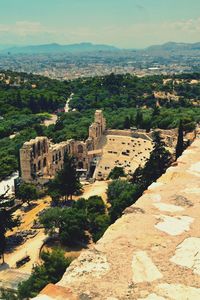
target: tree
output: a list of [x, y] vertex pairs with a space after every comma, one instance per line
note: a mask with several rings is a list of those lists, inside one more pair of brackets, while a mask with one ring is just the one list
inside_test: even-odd
[[59, 180], [58, 176], [55, 176], [55, 178], [53, 180], [49, 181], [48, 186], [48, 195], [51, 196], [52, 201], [52, 205], [54, 206], [58, 206], [61, 198], [63, 194], [62, 193]]
[[143, 168], [140, 167], [136, 169], [135, 173], [133, 174], [132, 181], [134, 183], [139, 184], [141, 189], [144, 190], [152, 183], [158, 179], [166, 170], [169, 166], [172, 160], [172, 157], [168, 150], [166, 150], [165, 145], [158, 131], [155, 131], [153, 135], [154, 146], [152, 152], [150, 153], [150, 157]]
[[92, 196], [87, 199], [89, 200], [86, 200], [86, 207], [87, 213], [88, 215], [105, 214], [105, 205], [101, 197], [99, 196]]
[[160, 115], [160, 109], [158, 105], [156, 103], [153, 109], [152, 116], [153, 117]]
[[88, 223], [85, 210], [79, 210], [75, 208], [61, 208], [55, 207], [57, 208], [51, 208], [46, 211], [40, 218], [40, 222], [44, 227], [47, 232], [51, 235], [58, 233], [58, 236], [63, 244], [72, 245], [82, 242], [86, 240], [85, 230], [88, 228]]
[[110, 216], [105, 214], [100, 214], [95, 216], [90, 224], [90, 228], [92, 235], [93, 241], [96, 242], [101, 238], [106, 230], [110, 225]]
[[183, 132], [183, 127], [182, 120], [180, 120], [178, 131], [178, 136], [176, 148], [176, 159], [178, 159], [178, 157], [182, 155], [184, 148]]
[[87, 227], [88, 229], [88, 224], [87, 217], [84, 211], [71, 208], [69, 208], [64, 210], [64, 211], [60, 233], [60, 239], [62, 243], [71, 246], [81, 243], [85, 243], [87, 241], [86, 232]]
[[123, 125], [124, 129], [130, 129], [131, 124], [130, 121], [130, 120], [128, 116], [127, 115], [124, 121], [124, 127]]
[[73, 258], [65, 258], [64, 252], [62, 250], [58, 249], [54, 249], [51, 253], [49, 252], [42, 252], [41, 257], [42, 261], [43, 259], [43, 264], [37, 266], [33, 268], [32, 273], [29, 279], [19, 284], [18, 291], [18, 298], [19, 300], [23, 300], [25, 298], [31, 298], [37, 296], [40, 291], [49, 283], [57, 283], [62, 277], [67, 268], [70, 264], [72, 262]]
[[59, 234], [61, 230], [62, 226], [63, 217], [63, 213], [64, 209], [62, 208], [57, 207], [53, 208], [50, 208], [43, 213], [39, 218], [40, 223], [43, 225], [47, 233], [51, 236], [57, 233]]
[[140, 128], [143, 123], [143, 115], [141, 111], [139, 110], [138, 109], [136, 115], [135, 119], [135, 123], [137, 128]]
[[60, 170], [55, 177], [49, 184], [49, 194], [51, 195], [54, 202], [58, 202], [61, 197], [65, 197], [66, 201], [70, 198], [71, 201], [73, 195], [81, 191], [81, 186], [78, 174], [76, 171], [76, 168], [75, 159], [67, 154], [66, 152], [64, 159], [64, 164], [63, 169]]
[[140, 195], [140, 190], [139, 186], [133, 184], [127, 181], [123, 180], [116, 180], [114, 181], [108, 185], [107, 195], [108, 197], [108, 202], [112, 205], [109, 209], [109, 214], [111, 221], [112, 222], [113, 222], [123, 214], [124, 209], [132, 204], [134, 204]]
[[19, 300], [15, 292], [2, 291], [1, 294], [1, 299], [4, 300]]
[[30, 205], [30, 202], [34, 200], [38, 199], [39, 194], [37, 190], [36, 186], [30, 183], [22, 183], [19, 187], [16, 192], [16, 196], [25, 203], [29, 203], [27, 204]]
[[19, 225], [19, 223], [20, 223], [18, 218], [16, 218], [14, 219], [10, 211], [9, 211], [5, 209], [0, 209], [0, 255], [2, 259], [2, 263], [4, 264], [5, 263], [4, 256], [5, 251], [6, 247], [6, 236], [5, 236], [7, 231], [14, 229], [12, 228]]
[[108, 177], [110, 179], [118, 179], [120, 177], [125, 177], [126, 175], [124, 171], [123, 167], [119, 167], [115, 166], [111, 171]]

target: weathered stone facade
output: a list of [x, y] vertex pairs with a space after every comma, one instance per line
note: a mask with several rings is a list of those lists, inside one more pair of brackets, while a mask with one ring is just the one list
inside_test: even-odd
[[38, 137], [27, 142], [25, 142], [23, 146], [20, 150], [20, 155], [21, 175], [22, 179], [26, 182], [34, 182], [44, 183], [55, 176], [56, 173], [63, 167], [64, 157], [66, 151], [77, 159], [77, 169], [82, 170], [88, 172], [90, 168], [90, 163], [93, 158], [91, 154], [93, 150], [97, 149], [100, 140], [105, 131], [106, 127], [106, 123], [105, 119], [101, 110], [97, 110], [95, 113], [95, 118], [94, 123], [92, 123], [89, 129], [89, 138], [85, 141], [68, 140], [57, 144], [53, 144], [47, 137]]

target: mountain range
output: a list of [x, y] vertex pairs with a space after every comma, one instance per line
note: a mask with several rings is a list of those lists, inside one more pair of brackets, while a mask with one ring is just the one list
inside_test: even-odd
[[21, 54], [39, 54], [58, 53], [70, 53], [87, 52], [108, 51], [116, 51], [120, 50], [118, 48], [113, 46], [100, 44], [84, 43], [64, 45], [61, 45], [56, 43], [50, 43], [52, 44], [37, 45], [19, 46], [7, 47], [9, 48], [5, 47], [1, 50], [1, 45], [0, 48], [0, 53]]
[[42, 54], [71, 53], [98, 52], [102, 51], [103, 52], [113, 52], [128, 51], [147, 52], [153, 54], [170, 53], [174, 53], [179, 54], [189, 52], [200, 52], [200, 42], [196, 43], [183, 43], [169, 42], [161, 45], [154, 45], [149, 47], [145, 49], [121, 49], [114, 46], [102, 44], [84, 43], [71, 44], [67, 45], [63, 45], [55, 43], [40, 45], [15, 46], [0, 45], [0, 54]]

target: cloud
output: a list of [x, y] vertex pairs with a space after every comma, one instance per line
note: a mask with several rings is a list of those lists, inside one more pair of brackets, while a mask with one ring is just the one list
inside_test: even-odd
[[40, 22], [19, 21], [18, 20], [15, 24], [11, 24], [7, 25], [3, 24], [0, 24], [0, 33], [5, 33], [14, 34], [20, 36], [32, 35], [36, 35], [40, 33], [52, 33], [56, 31], [54, 31], [44, 27]]
[[172, 23], [172, 27], [177, 30], [179, 30], [187, 32], [196, 32], [200, 33], [200, 18], [196, 18], [198, 19], [193, 19], [183, 20]]

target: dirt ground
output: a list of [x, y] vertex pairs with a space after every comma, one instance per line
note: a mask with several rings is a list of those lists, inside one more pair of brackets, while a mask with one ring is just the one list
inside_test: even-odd
[[[29, 239], [23, 244], [15, 248], [12, 253], [5, 254], [5, 259], [8, 267], [12, 268], [16, 268], [16, 262], [22, 258], [26, 255], [30, 256], [31, 260], [19, 269], [21, 272], [30, 273], [34, 264], [38, 263], [40, 250], [45, 241], [47, 237], [44, 232], [44, 230], [40, 229], [35, 237]], [[15, 217], [20, 216], [21, 220], [21, 225], [13, 230], [8, 232], [7, 235], [8, 236], [12, 235], [18, 231], [30, 230], [34, 222], [37, 218], [38, 213], [44, 209], [50, 206], [51, 199], [49, 196], [44, 198], [32, 203], [33, 204], [32, 208], [26, 212], [19, 208], [14, 214]], [[92, 184], [85, 185], [83, 194], [80, 196], [87, 199], [91, 196], [97, 195], [101, 196], [106, 204], [106, 192], [108, 184], [108, 181], [97, 181]], [[79, 256], [81, 249], [70, 249], [66, 248], [67, 256]], [[81, 197], [79, 197], [73, 199], [76, 200]], [[24, 204], [23, 207], [27, 207]]]
[[82, 195], [80, 196], [82, 197], [86, 199], [87, 199], [92, 196], [96, 195], [101, 196], [105, 203], [107, 203], [107, 198], [106, 193], [108, 186], [109, 181], [97, 181], [92, 184], [91, 184], [84, 186], [84, 191]]
[[51, 117], [51, 119], [48, 119], [44, 121], [44, 125], [47, 127], [50, 125], [54, 125], [56, 122], [58, 117], [56, 116], [58, 115], [52, 114]]

